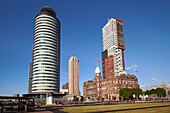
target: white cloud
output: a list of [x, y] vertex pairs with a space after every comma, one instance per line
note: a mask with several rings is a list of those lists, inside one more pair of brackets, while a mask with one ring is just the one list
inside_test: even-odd
[[140, 67], [136, 64], [133, 64], [131, 67], [135, 69]]
[[139, 68], [140, 67], [136, 64], [133, 64], [133, 65], [126, 68], [126, 70], [130, 70]]
[[127, 67], [126, 70], [132, 70], [132, 68], [131, 67]]
[[[159, 87], [160, 88], [166, 88], [164, 87], [169, 88], [170, 88], [170, 83], [166, 81], [163, 82], [158, 84], [149, 84], [151, 85], [142, 84], [141, 83], [140, 88], [144, 91], [157, 88]], [[153, 77], [154, 79], [156, 78], [154, 77]], [[165, 84], [165, 82], [166, 82], [166, 83]]]
[[140, 85], [140, 87], [143, 91], [150, 90], [152, 88], [150, 86], [146, 85]]
[[151, 81], [152, 80], [157, 82], [158, 80], [159, 79], [155, 77], [151, 77]]
[[151, 89], [155, 89], [159, 87], [159, 84], [153, 84], [155, 85], [151, 85]]

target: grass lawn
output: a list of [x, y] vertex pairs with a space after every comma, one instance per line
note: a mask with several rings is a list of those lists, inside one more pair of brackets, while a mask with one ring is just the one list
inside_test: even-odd
[[[84, 106], [68, 107], [63, 107], [62, 111], [69, 113], [77, 113], [98, 112], [110, 113], [112, 112], [116, 113], [114, 112], [123, 113], [146, 113], [144, 112], [149, 113], [170, 113], [170, 106], [164, 107], [158, 107], [161, 106], [166, 105], [170, 105], [170, 102], [163, 102], [159, 103], [144, 103], [130, 104], [126, 104], [110, 105], [105, 105], [89, 106]], [[145, 108], [148, 107], [154, 107], [155, 105], [155, 108]]]
[[[160, 108], [151, 108], [145, 109], [131, 110], [124, 111], [114, 112], [115, 113], [170, 113], [170, 107], [162, 107]], [[110, 112], [105, 112], [108, 113], [112, 113]]]

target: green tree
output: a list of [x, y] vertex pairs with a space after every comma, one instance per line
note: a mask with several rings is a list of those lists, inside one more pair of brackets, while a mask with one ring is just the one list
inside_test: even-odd
[[151, 95], [150, 92], [150, 90], [146, 90], [148, 91], [145, 91], [145, 95]]
[[158, 97], [165, 97], [166, 95], [166, 90], [163, 88], [155, 88], [157, 89], [153, 89], [145, 91], [145, 94], [149, 95], [153, 95], [154, 94], [158, 95]]
[[131, 89], [132, 95], [135, 94], [136, 96], [140, 96], [138, 95], [142, 94], [143, 91], [139, 88], [133, 88]]
[[165, 97], [166, 95], [166, 90], [163, 88], [156, 88], [156, 92], [155, 90], [156, 94], [160, 97]]
[[119, 92], [120, 96], [122, 96], [123, 98], [127, 98], [125, 99], [129, 98], [130, 94], [129, 90], [130, 92], [129, 88], [122, 88], [122, 90], [121, 88]]
[[119, 92], [120, 96], [122, 96], [124, 98], [128, 99], [132, 99], [133, 98], [133, 94], [136, 94], [134, 95], [138, 98], [139, 95], [142, 94], [142, 90], [139, 88], [121, 88]]

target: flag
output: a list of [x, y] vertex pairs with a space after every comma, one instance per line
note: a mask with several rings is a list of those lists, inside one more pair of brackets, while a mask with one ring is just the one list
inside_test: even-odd
[[99, 62], [101, 61], [97, 59], [97, 62]]

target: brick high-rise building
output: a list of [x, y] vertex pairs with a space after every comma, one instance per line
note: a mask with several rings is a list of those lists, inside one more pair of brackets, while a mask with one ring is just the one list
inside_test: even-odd
[[117, 101], [121, 99], [119, 92], [121, 88], [139, 88], [138, 79], [135, 75], [126, 74], [125, 70], [124, 57], [125, 44], [124, 37], [124, 24], [122, 20], [118, 18], [113, 19], [112, 17], [111, 19], [109, 19], [107, 24], [102, 28], [103, 42], [102, 62], [103, 76], [102, 78], [101, 73], [99, 68], [97, 65], [95, 72], [95, 76], [93, 80], [91, 80], [84, 82], [83, 87], [83, 95], [86, 100], [95, 100], [93, 101], [100, 100], [113, 100]]
[[115, 75], [114, 70], [114, 59], [113, 55], [112, 55], [108, 56], [108, 57], [104, 59], [105, 67], [104, 65], [105, 71], [105, 76], [106, 78], [110, 78]]
[[[109, 72], [105, 72], [108, 70], [104, 70], [109, 67], [106, 67], [111, 65], [105, 65], [105, 59], [110, 56], [112, 55], [113, 57], [113, 70], [112, 75], [116, 76], [120, 76], [121, 72], [122, 74], [125, 69], [124, 58], [125, 43], [124, 38], [124, 23], [121, 19], [117, 18], [113, 19], [114, 18], [109, 19], [107, 24], [102, 28], [103, 45], [102, 59], [103, 71], [103, 78], [109, 77], [111, 76], [107, 76], [106, 73], [111, 73]], [[109, 69], [108, 71], [110, 71]]]

